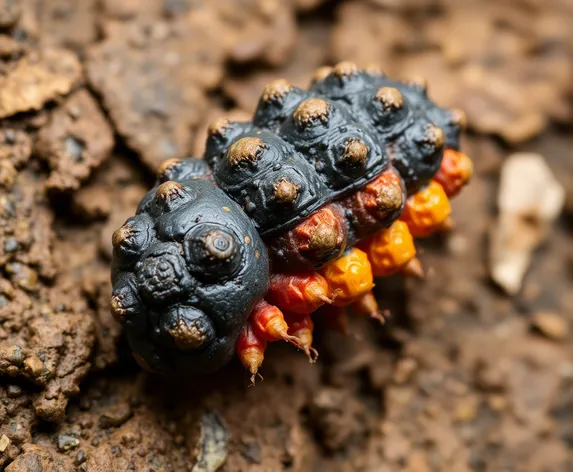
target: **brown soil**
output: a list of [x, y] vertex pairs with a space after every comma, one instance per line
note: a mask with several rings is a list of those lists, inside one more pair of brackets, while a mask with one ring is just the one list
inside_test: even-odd
[[[573, 67], [572, 4], [565, 0], [525, 0], [521, 2], [432, 0], [238, 0], [0, 0], [0, 468], [9, 472], [214, 471], [222, 464], [222, 471], [568, 471], [573, 470], [573, 157]], [[421, 258], [429, 273], [424, 281], [389, 279], [378, 282], [379, 301], [393, 313], [387, 326], [354, 318], [347, 338], [317, 325], [318, 364], [309, 365], [304, 355], [280, 344], [270, 347], [263, 369], [264, 381], [250, 389], [248, 376], [236, 361], [213, 376], [188, 379], [162, 379], [142, 371], [131, 358], [119, 327], [109, 315], [111, 232], [129, 216], [152, 181], [151, 171], [165, 158], [200, 153], [207, 123], [224, 112], [237, 118], [252, 110], [265, 81], [281, 77], [303, 86], [317, 67], [343, 59], [379, 63], [392, 74], [428, 76], [431, 96], [443, 105], [460, 107], [468, 113], [470, 132], [463, 146], [476, 165], [476, 179], [454, 203], [455, 232], [423, 242]], [[536, 255], [519, 296], [507, 297], [490, 282], [487, 267], [487, 233], [494, 221], [498, 174], [505, 157], [515, 150], [541, 151], [567, 191], [566, 212]]]

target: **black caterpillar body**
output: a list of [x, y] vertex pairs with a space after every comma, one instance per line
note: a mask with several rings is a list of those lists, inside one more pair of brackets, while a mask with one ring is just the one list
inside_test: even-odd
[[[215, 370], [231, 358], [237, 337], [253, 306], [266, 292], [270, 275], [268, 242], [292, 228], [324, 205], [358, 190], [393, 165], [403, 180], [404, 198], [426, 185], [440, 167], [444, 147], [458, 148], [460, 124], [456, 114], [438, 107], [429, 100], [424, 85], [393, 81], [376, 71], [370, 73], [343, 62], [314, 82], [308, 90], [296, 88], [283, 81], [272, 82], [265, 89], [252, 122], [236, 123], [220, 120], [211, 125], [204, 160], [188, 159], [167, 162], [160, 170], [158, 184], [141, 202], [136, 215], [114, 234], [114, 250], [112, 312], [125, 326], [131, 346], [139, 361], [150, 370], [166, 373]], [[285, 194], [276, 189], [288, 181]], [[398, 212], [389, 218], [388, 225], [399, 216]], [[346, 215], [348, 223], [352, 227], [352, 215]]]

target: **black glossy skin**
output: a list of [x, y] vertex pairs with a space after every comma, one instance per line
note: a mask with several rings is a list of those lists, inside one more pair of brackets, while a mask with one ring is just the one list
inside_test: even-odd
[[[156, 188], [152, 189], [142, 201], [136, 215], [125, 223], [134, 230], [132, 236], [114, 248], [113, 295], [120, 295], [127, 312], [123, 321], [131, 347], [140, 363], [149, 370], [166, 374], [174, 373], [214, 371], [230, 360], [234, 353], [236, 339], [254, 304], [262, 298], [268, 287], [269, 265], [266, 248], [251, 222], [238, 205], [205, 176], [206, 167], [200, 160], [187, 160], [168, 170], [164, 179], [181, 182], [183, 193], [168, 204], [156, 196]], [[179, 326], [200, 332], [204, 343], [198, 346], [176, 340], [170, 333]], [[226, 258], [213, 257], [204, 247], [207, 235], [216, 235], [211, 241]]]
[[[204, 157], [212, 168], [215, 180], [219, 186], [241, 205], [254, 221], [263, 238], [268, 239], [291, 228], [315, 210], [323, 205], [359, 189], [392, 164], [404, 180], [408, 194], [412, 194], [427, 184], [440, 167], [445, 146], [458, 149], [460, 127], [449, 110], [440, 108], [428, 99], [425, 89], [421, 86], [390, 80], [384, 74], [356, 69], [345, 73], [334, 71], [322, 79], [314, 82], [308, 90], [283, 85], [277, 93], [261, 97], [253, 122], [232, 122], [219, 132], [209, 136]], [[241, 138], [258, 136], [264, 141], [266, 149], [258, 160], [233, 167], [228, 164], [228, 149]], [[283, 171], [286, 175], [297, 172], [304, 181], [295, 180], [300, 187], [297, 199], [290, 205], [278, 205], [270, 190]], [[321, 98], [328, 103], [327, 119], [312, 120], [308, 126], [301, 126], [295, 117], [297, 108], [304, 100]], [[345, 145], [353, 139], [360, 139], [369, 148], [365, 162], [348, 165], [343, 158]], [[378, 90], [384, 87], [397, 89], [402, 94], [403, 105], [396, 109], [386, 109], [374, 98]], [[432, 128], [444, 133], [440, 141], [432, 141]]]
[[[267, 130], [244, 132], [240, 137], [250, 137], [261, 138], [264, 142], [264, 146], [255, 162], [246, 162], [234, 167], [230, 166], [227, 159], [220, 159], [215, 167], [214, 176], [218, 185], [243, 208], [264, 236], [286, 225], [294, 224], [315, 211], [321, 204], [321, 196], [329, 192], [310, 164], [292, 146]], [[300, 187], [295, 204], [284, 205], [273, 199], [274, 187], [282, 179], [287, 179]]]

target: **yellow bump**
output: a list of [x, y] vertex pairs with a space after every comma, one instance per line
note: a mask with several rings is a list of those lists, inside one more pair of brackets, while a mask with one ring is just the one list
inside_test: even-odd
[[167, 201], [177, 196], [181, 196], [183, 194], [184, 190], [183, 186], [179, 183], [174, 181], [167, 181], [159, 186], [156, 191], [156, 197], [163, 201]]
[[321, 272], [323, 276], [327, 281], [332, 294], [334, 295], [334, 304], [338, 306], [345, 306], [357, 300], [371, 290], [374, 285], [371, 266], [366, 253], [356, 248], [354, 248], [338, 259], [328, 264]]
[[413, 238], [406, 223], [402, 221], [395, 221], [389, 228], [377, 233], [360, 246], [366, 253], [371, 264], [374, 275], [379, 277], [392, 275], [398, 272], [411, 260], [416, 256], [416, 250]]
[[246, 235], [244, 238], [245, 243], [248, 245], [251, 243], [251, 239], [250, 236]]
[[297, 198], [300, 186], [295, 184], [289, 180], [284, 178], [281, 178], [275, 183], [274, 188], [274, 197], [278, 202], [283, 203], [291, 203]]
[[208, 135], [211, 136], [216, 136], [214, 135], [223, 136], [226, 129], [230, 127], [230, 122], [228, 119], [220, 117], [215, 120], [209, 125], [208, 130]]
[[259, 251], [255, 251], [255, 256], [257, 259], [260, 258], [260, 254]]
[[451, 213], [451, 207], [447, 196], [442, 186], [437, 181], [432, 181], [427, 186], [408, 198], [403, 212], [400, 219], [406, 223], [410, 231], [414, 237], [426, 237], [441, 229]]
[[358, 165], [365, 163], [368, 157], [369, 148], [361, 139], [355, 138], [351, 138], [345, 143], [345, 147], [344, 152], [342, 156], [343, 161]]
[[157, 177], [160, 178], [169, 170], [176, 165], [181, 162], [181, 160], [176, 158], [172, 158], [166, 160], [161, 163], [157, 171]]
[[112, 315], [117, 322], [122, 322], [127, 314], [127, 310], [123, 302], [124, 302], [123, 298], [121, 294], [116, 294], [111, 297], [110, 304], [110, 310]]
[[315, 120], [319, 120], [325, 124], [328, 120], [328, 116], [330, 108], [328, 102], [320, 98], [311, 98], [300, 103], [297, 107], [294, 113], [294, 119], [300, 126], [305, 127]]
[[436, 148], [441, 148], [445, 145], [446, 137], [445, 132], [440, 128], [432, 124], [428, 129], [425, 137], [425, 141], [432, 145]]
[[228, 212], [232, 211], [231, 210], [229, 207], [225, 206], [223, 208], [224, 211]]
[[265, 102], [276, 101], [282, 99], [286, 95], [292, 90], [292, 86], [287, 80], [283, 79], [276, 79], [265, 86], [263, 90], [262, 96], [262, 100]]
[[347, 61], [342, 61], [335, 65], [333, 69], [333, 74], [341, 78], [346, 76], [350, 76], [357, 73], [359, 69], [358, 69], [357, 65], [351, 62]]
[[227, 152], [227, 161], [230, 166], [235, 166], [242, 162], [256, 162], [262, 152], [265, 148], [265, 145], [262, 139], [247, 136], [239, 139], [230, 146]]
[[403, 95], [401, 93], [398, 89], [391, 87], [383, 87], [378, 89], [374, 97], [375, 100], [379, 102], [383, 105], [385, 109], [398, 109], [402, 107], [404, 103]]
[[124, 225], [119, 228], [113, 233], [112, 238], [112, 243], [113, 247], [117, 247], [130, 237], [131, 237], [133, 233], [133, 229], [128, 225]]

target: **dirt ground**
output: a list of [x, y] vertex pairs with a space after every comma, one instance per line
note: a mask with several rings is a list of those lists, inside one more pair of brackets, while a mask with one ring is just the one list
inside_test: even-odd
[[[346, 0], [0, 0], [0, 469], [10, 472], [207, 471], [379, 472], [480, 471], [573, 471], [573, 4], [567, 0]], [[119, 327], [109, 315], [111, 234], [129, 216], [153, 179], [152, 172], [163, 159], [201, 153], [207, 124], [224, 112], [238, 118], [252, 112], [264, 83], [273, 78], [285, 78], [300, 86], [307, 84], [315, 68], [345, 59], [364, 65], [376, 62], [392, 75], [428, 77], [430, 96], [443, 105], [465, 109], [470, 129], [463, 148], [475, 161], [476, 178], [454, 204], [455, 232], [423, 242], [420, 255], [429, 275], [422, 281], [394, 278], [377, 281], [378, 300], [393, 313], [386, 327], [364, 319], [352, 319], [349, 337], [317, 327], [318, 364], [310, 365], [304, 355], [280, 344], [270, 346], [263, 368], [264, 381], [249, 388], [249, 378], [237, 361], [209, 377], [166, 380], [141, 371], [131, 357]], [[500, 169], [508, 155], [523, 150], [542, 153], [566, 191], [565, 209], [534, 256], [519, 294], [510, 297], [492, 283], [488, 266], [488, 233], [495, 224]]]

